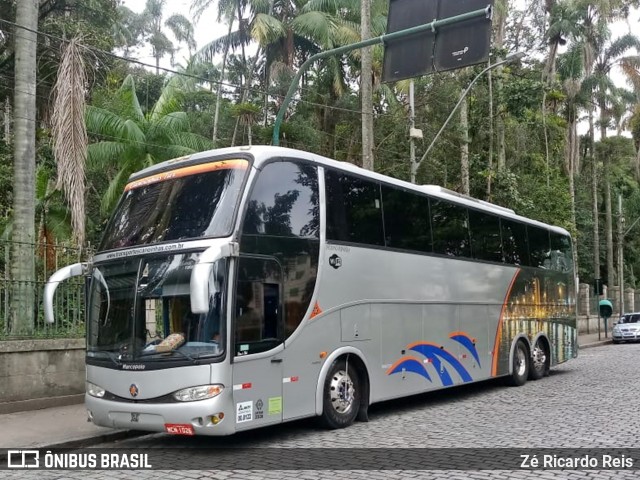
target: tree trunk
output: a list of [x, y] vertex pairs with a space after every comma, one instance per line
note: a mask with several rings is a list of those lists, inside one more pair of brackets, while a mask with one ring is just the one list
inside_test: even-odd
[[240, 118], [238, 117], [235, 124], [231, 142], [231, 147], [235, 146], [235, 144], [237, 136], [237, 132], [239, 128], [240, 122]]
[[7, 145], [11, 145], [11, 124], [12, 120], [10, 99], [9, 101], [8, 97], [5, 102], [4, 111], [4, 140]]
[[[565, 166], [569, 182], [571, 206], [571, 219], [573, 231], [577, 231], [576, 224], [576, 208], [575, 185], [575, 176], [578, 154], [579, 156], [579, 137], [577, 131], [577, 121], [575, 113], [571, 116], [566, 132], [565, 151]], [[575, 241], [572, 244], [572, 251], [575, 265], [578, 265], [578, 260], [577, 245]]]
[[[501, 108], [496, 118], [497, 148], [497, 171], [500, 172], [504, 171], [506, 168], [506, 151], [505, 134], [504, 113]], [[498, 79], [498, 91], [502, 91], [502, 81]], [[502, 69], [502, 67], [497, 67], [498, 71]], [[502, 72], [498, 72], [499, 74]]]
[[228, 31], [226, 44], [224, 50], [222, 62], [221, 75], [220, 82], [218, 86], [216, 97], [216, 102], [214, 114], [214, 121], [212, 138], [213, 148], [217, 147], [217, 140], [219, 116], [219, 113], [223, 83], [230, 43], [229, 39], [232, 31], [235, 15], [235, 10], [232, 9]]
[[[496, 120], [496, 129], [497, 139], [496, 143], [497, 149], [497, 171], [503, 171], [506, 167], [506, 153], [505, 130], [505, 116], [504, 109], [500, 107], [502, 95], [502, 78], [503, 66], [496, 67], [496, 77], [497, 75], [496, 88], [498, 95], [499, 105]], [[494, 44], [495, 49], [502, 49], [504, 41], [507, 14], [506, 7], [506, 0], [500, 0], [495, 11], [497, 12], [496, 25], [497, 25]], [[500, 62], [503, 58], [497, 56], [496, 62]]]
[[[614, 263], [613, 233], [612, 216], [611, 191], [609, 168], [609, 160], [604, 154], [602, 158], [605, 183], [606, 235], [607, 263], [607, 277], [610, 286], [615, 285], [616, 277]], [[600, 140], [601, 143], [605, 141], [607, 135], [606, 128], [606, 117], [605, 113], [606, 109], [606, 105], [601, 102], [599, 106], [600, 108], [600, 131], [601, 135]]]
[[488, 82], [489, 104], [489, 134], [488, 157], [487, 191], [486, 196], [487, 201], [491, 201], [492, 188], [493, 166], [494, 135], [494, 130], [493, 125], [494, 119], [493, 96], [493, 80], [492, 71], [488, 70]]
[[[268, 120], [268, 101], [269, 97], [270, 77], [270, 66], [267, 58], [268, 56], [265, 48], [265, 74], [264, 97], [264, 109], [263, 126], [266, 127]], [[274, 2], [276, 0], [269, 0], [269, 9], [268, 14], [270, 17], [273, 16]]]
[[[360, 84], [361, 94], [362, 118], [362, 167], [369, 170], [374, 170], [374, 166], [373, 149], [374, 145], [373, 135], [373, 103], [372, 80], [372, 50], [370, 46], [362, 50], [361, 57], [361, 80]], [[361, 0], [361, 38], [364, 40], [371, 38], [371, 0]]]
[[598, 170], [594, 150], [595, 146], [594, 129], [593, 108], [589, 108], [589, 121], [590, 149], [590, 153], [592, 169], [592, 206], [593, 228], [594, 277], [596, 279], [600, 279], [600, 260], [599, 237], [598, 192]]
[[36, 75], [37, 34], [33, 33], [37, 29], [39, 0], [22, 0], [17, 3], [16, 16], [16, 23], [29, 29], [15, 28], [15, 109], [21, 114], [14, 119], [14, 145], [13, 208], [14, 212], [12, 238], [13, 245], [11, 265], [10, 334], [15, 335], [27, 335], [33, 332], [34, 327], [35, 291], [36, 286], [35, 279], [34, 247], [35, 235], [35, 180]]
[[468, 110], [468, 106], [466, 96], [462, 102], [460, 108], [461, 141], [461, 173], [462, 193], [466, 195], [470, 195], [469, 176], [469, 133]]
[[[261, 48], [259, 47], [253, 60], [250, 68], [247, 74], [247, 77], [244, 83], [240, 103], [246, 103], [248, 100], [248, 96], [253, 79], [253, 75], [257, 64], [258, 59], [260, 55]], [[238, 125], [237, 121], [234, 129], [231, 146], [235, 146], [236, 139], [237, 135]], [[266, 121], [266, 115], [265, 117], [265, 123]]]
[[616, 279], [614, 263], [613, 240], [612, 212], [611, 197], [611, 192], [610, 177], [605, 166], [604, 172], [605, 184], [605, 196], [606, 218], [606, 233], [607, 255], [607, 276], [609, 285], [615, 285]]

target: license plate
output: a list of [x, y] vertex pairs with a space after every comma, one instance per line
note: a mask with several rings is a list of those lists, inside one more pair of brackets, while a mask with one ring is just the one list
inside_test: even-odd
[[195, 435], [195, 432], [193, 426], [189, 424], [165, 424], [165, 431], [170, 434], [179, 435], [191, 435], [189, 436]]

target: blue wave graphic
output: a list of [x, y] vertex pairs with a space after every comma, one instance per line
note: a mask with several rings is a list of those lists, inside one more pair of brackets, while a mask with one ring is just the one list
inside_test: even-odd
[[[427, 358], [431, 359], [439, 372], [443, 371], [438, 357], [440, 357], [454, 368], [464, 382], [471, 382], [472, 378], [471, 376], [464, 367], [455, 357], [445, 350], [438, 347], [439, 346], [424, 343], [420, 343], [411, 347], [411, 350], [417, 351]], [[435, 364], [438, 362], [439, 367]]]
[[432, 380], [422, 363], [418, 359], [412, 358], [406, 358], [396, 365], [386, 373], [388, 374], [401, 373], [403, 370], [419, 374], [431, 382]]
[[454, 335], [449, 338], [459, 343], [469, 351], [477, 362], [479, 367], [481, 368], [481, 364], [477, 350], [473, 341], [469, 337], [462, 335]]
[[427, 357], [431, 359], [431, 360], [435, 369], [438, 374], [443, 386], [449, 386], [454, 384], [454, 383], [448, 371], [442, 364], [439, 358], [434, 356], [435, 357]]

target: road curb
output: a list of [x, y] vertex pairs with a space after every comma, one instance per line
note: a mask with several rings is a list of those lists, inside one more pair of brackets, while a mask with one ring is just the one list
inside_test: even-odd
[[610, 339], [600, 341], [591, 343], [583, 345], [579, 345], [579, 349], [585, 349], [590, 348], [597, 347], [609, 344], [612, 344], [612, 340]]
[[64, 441], [36, 446], [32, 448], [41, 449], [70, 448], [81, 448], [93, 446], [102, 443], [110, 442], [139, 437], [156, 433], [154, 432], [127, 430], [117, 430], [119, 431], [110, 432], [97, 435], [86, 436]]

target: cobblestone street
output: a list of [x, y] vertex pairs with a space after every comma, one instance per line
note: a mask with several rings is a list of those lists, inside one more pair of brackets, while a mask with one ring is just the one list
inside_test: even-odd
[[[357, 423], [347, 429], [330, 431], [319, 429], [313, 421], [307, 420], [240, 434], [228, 438], [171, 437], [162, 433], [98, 446], [124, 448], [134, 451], [140, 448], [172, 448], [167, 456], [183, 459], [197, 449], [208, 448], [211, 458], [209, 471], [73, 471], [3, 472], [5, 478], [31, 478], [41, 480], [53, 478], [142, 478], [193, 479], [201, 478], [268, 479], [287, 478], [304, 479], [329, 478], [446, 478], [450, 479], [515, 478], [573, 479], [578, 478], [637, 478], [637, 470], [614, 471], [578, 470], [513, 471], [495, 470], [418, 471], [362, 470], [351, 471], [303, 470], [257, 470], [260, 466], [254, 455], [247, 470], [216, 471], [215, 449], [228, 448], [280, 447], [290, 449], [294, 459], [298, 448], [339, 448], [345, 459], [350, 457], [350, 451], [365, 455], [364, 448], [475, 448], [478, 456], [487, 448], [528, 448], [533, 454], [537, 448], [637, 448], [640, 425], [638, 407], [640, 344], [622, 344], [581, 350], [578, 358], [552, 370], [551, 376], [518, 388], [503, 387], [500, 380], [428, 394], [371, 406], [369, 423]], [[384, 457], [377, 451], [374, 459], [382, 464]]]

